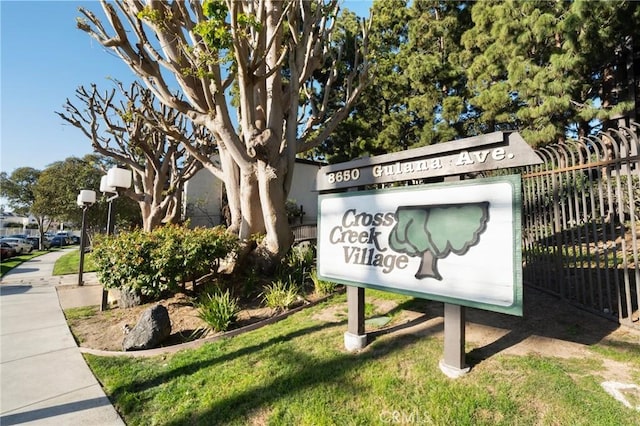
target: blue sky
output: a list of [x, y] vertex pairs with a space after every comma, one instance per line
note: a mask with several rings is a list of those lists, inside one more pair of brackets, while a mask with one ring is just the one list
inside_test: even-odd
[[[88, 87], [92, 82], [103, 88], [110, 88], [109, 76], [128, 83], [134, 77], [121, 60], [103, 48], [85, 33], [75, 28], [75, 23], [80, 14], [77, 7], [82, 6], [101, 16], [101, 5], [96, 1], [26, 1], [0, 0], [0, 171], [10, 173], [16, 168], [25, 166], [41, 169], [54, 162], [73, 156], [79, 157], [92, 152], [89, 140], [77, 129], [65, 123], [54, 111], [62, 111], [67, 97], [79, 106], [74, 99], [76, 89], [82, 85]], [[367, 15], [371, 0], [356, 1], [352, 0], [343, 5], [361, 15]]]
[[117, 58], [107, 52], [87, 35], [75, 27], [75, 18], [81, 15], [76, 11], [80, 5], [97, 12], [101, 10], [98, 2], [42, 1], [4, 1], [0, 1], [0, 47], [1, 51], [0, 132], [1, 147], [0, 170], [10, 173], [16, 168], [26, 166], [42, 169], [53, 162], [72, 156], [82, 156], [92, 151], [89, 142], [78, 129], [64, 123], [54, 112], [61, 111], [67, 98], [73, 98], [76, 88], [81, 85], [88, 86], [94, 82], [101, 86], [109, 86], [108, 75], [128, 81], [130, 74], [127, 67]]

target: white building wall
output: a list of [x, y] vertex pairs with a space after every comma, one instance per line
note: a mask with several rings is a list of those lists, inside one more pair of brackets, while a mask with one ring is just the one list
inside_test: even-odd
[[[318, 194], [315, 190], [315, 186], [316, 176], [319, 169], [320, 165], [316, 163], [297, 161], [294, 171], [294, 176], [290, 192], [288, 198], [290, 200], [294, 200], [298, 206], [302, 206], [304, 214], [302, 218], [302, 223], [317, 223], [317, 214]], [[300, 220], [296, 220], [293, 224], [299, 224]]]
[[[222, 199], [224, 191], [222, 182], [206, 169], [202, 169], [184, 185], [184, 219], [189, 219], [192, 227], [210, 227], [224, 223], [221, 213]], [[317, 223], [317, 204], [318, 194], [314, 191], [316, 175], [321, 165], [310, 161], [298, 160], [295, 165], [293, 182], [288, 200], [295, 200], [296, 205], [301, 206], [304, 212], [302, 223]], [[296, 220], [293, 224], [299, 224], [301, 220]]]
[[209, 171], [205, 169], [201, 169], [194, 177], [187, 181], [184, 187], [184, 206], [185, 210], [184, 215], [186, 219], [190, 219], [191, 227], [212, 227], [223, 223], [221, 212], [223, 189], [222, 181], [218, 179]]

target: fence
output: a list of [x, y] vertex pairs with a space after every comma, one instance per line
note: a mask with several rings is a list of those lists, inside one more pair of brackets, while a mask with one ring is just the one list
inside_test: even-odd
[[39, 231], [36, 229], [25, 229], [21, 227], [4, 227], [0, 229], [0, 238], [9, 236], [14, 235], [20, 235], [35, 236], [39, 236]]
[[[525, 284], [548, 292], [582, 308], [627, 325], [639, 327], [640, 281], [639, 241], [640, 225], [640, 124], [632, 122], [630, 127], [623, 127], [577, 141], [571, 141], [541, 148], [536, 152], [545, 162], [540, 165], [526, 167], [522, 172], [523, 184], [523, 276]], [[295, 241], [313, 240], [316, 236], [316, 225], [293, 226]]]
[[317, 237], [317, 228], [316, 224], [308, 224], [304, 225], [296, 225], [292, 226], [292, 231], [294, 235], [294, 242], [299, 243], [305, 241], [315, 241]]
[[537, 149], [545, 164], [527, 167], [523, 173], [523, 271], [525, 283], [554, 294], [563, 299], [598, 314], [618, 321], [623, 324], [640, 327], [638, 308], [640, 301], [640, 269], [638, 239], [640, 232], [640, 159], [639, 123], [632, 122], [630, 126], [608, 131], [598, 136]]

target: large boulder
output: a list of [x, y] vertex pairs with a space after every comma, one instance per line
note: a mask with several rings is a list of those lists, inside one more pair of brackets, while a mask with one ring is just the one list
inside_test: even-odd
[[156, 347], [171, 334], [171, 324], [168, 311], [163, 305], [156, 305], [144, 311], [135, 326], [125, 337], [123, 341], [123, 350], [126, 351], [150, 349]]

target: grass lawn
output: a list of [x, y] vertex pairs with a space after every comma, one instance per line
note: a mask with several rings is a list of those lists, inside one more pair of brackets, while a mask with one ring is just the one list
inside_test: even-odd
[[12, 257], [7, 259], [3, 259], [0, 264], [0, 276], [4, 276], [7, 272], [24, 262], [33, 258], [47, 253], [48, 251], [35, 250], [30, 253]]
[[[61, 256], [56, 262], [54, 266], [53, 275], [58, 275], [77, 274], [79, 271], [79, 260], [80, 254], [79, 250], [75, 250]], [[41, 251], [35, 250], [30, 253], [5, 259], [4, 258], [0, 264], [0, 276], [4, 276], [9, 271], [24, 262], [33, 258], [47, 253], [51, 251], [57, 251], [61, 249], [57, 248], [53, 248], [48, 251]], [[96, 269], [92, 259], [92, 253], [85, 253], [83, 272], [94, 272]]]
[[[286, 425], [366, 425], [389, 424], [474, 425], [640, 425], [640, 414], [616, 401], [601, 388], [604, 357], [561, 358], [532, 355], [521, 356], [500, 354], [481, 360], [466, 359], [473, 365], [472, 373], [455, 380], [447, 378], [437, 367], [443, 351], [442, 339], [427, 332], [423, 335], [398, 333], [378, 335], [362, 353], [354, 354], [344, 351], [343, 335], [346, 330], [345, 295], [336, 295], [327, 302], [292, 315], [284, 321], [229, 339], [207, 344], [200, 348], [152, 358], [104, 357], [86, 355], [88, 363], [128, 425], [236, 425], [259, 424]], [[636, 382], [640, 379], [640, 358], [637, 345], [605, 347], [597, 343], [592, 352], [629, 362]], [[376, 291], [376, 298], [389, 297], [414, 310], [420, 310], [422, 301]], [[330, 308], [338, 314], [332, 320], [318, 313]]]
[[[76, 274], [79, 272], [80, 254], [80, 250], [74, 250], [60, 257], [56, 262], [54, 266], [53, 275], [59, 275]], [[93, 272], [96, 270], [91, 253], [85, 253], [83, 271], [86, 272]]]

